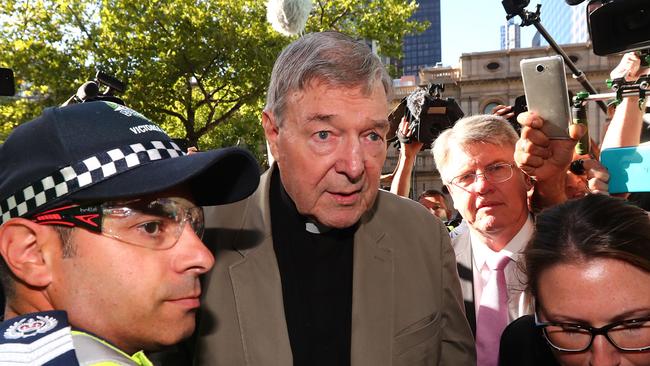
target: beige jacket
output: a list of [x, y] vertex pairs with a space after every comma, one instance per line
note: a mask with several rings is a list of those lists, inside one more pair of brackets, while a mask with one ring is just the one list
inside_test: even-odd
[[[472, 335], [465, 317], [454, 255], [445, 226], [417, 203], [380, 190], [373, 208], [362, 217], [354, 239], [351, 359], [351, 366], [425, 365], [443, 365], [458, 366], [475, 364], [475, 353]], [[216, 262], [214, 269], [206, 278], [202, 311], [199, 323], [199, 336], [195, 351], [195, 365], [226, 366], [292, 366], [292, 356], [284, 312], [281, 282], [272, 242], [269, 199], [270, 173], [263, 175], [257, 191], [243, 202], [206, 209], [206, 243], [215, 250]]]

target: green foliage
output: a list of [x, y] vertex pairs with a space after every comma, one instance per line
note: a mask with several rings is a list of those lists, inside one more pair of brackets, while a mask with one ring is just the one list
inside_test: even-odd
[[[273, 31], [266, 20], [266, 2], [258, 0], [142, 0], [6, 0], [0, 11], [0, 31], [5, 39], [0, 44], [0, 66], [13, 67], [21, 97], [0, 99], [0, 141], [14, 126], [39, 115], [44, 107], [60, 104], [70, 97], [83, 82], [93, 78], [96, 68], [106, 72], [127, 83], [127, 91], [122, 97], [129, 105], [163, 126], [173, 137], [183, 137], [202, 149], [234, 145], [247, 146], [264, 163], [263, 132], [258, 121], [275, 56], [293, 39]], [[317, 0], [305, 31], [338, 30], [359, 38], [376, 39], [384, 56], [400, 57], [402, 39], [405, 34], [422, 31], [428, 25], [407, 21], [416, 7], [415, 1], [395, 0]]]
[[379, 44], [379, 53], [385, 56], [396, 58], [401, 56], [402, 39], [406, 35], [424, 31], [430, 24], [408, 20], [417, 8], [417, 3], [413, 0], [409, 1], [401, 0], [341, 0], [337, 1], [317, 0], [314, 4], [314, 9], [308, 21], [306, 29], [307, 32], [330, 30], [336, 30], [355, 37], [374, 40]]

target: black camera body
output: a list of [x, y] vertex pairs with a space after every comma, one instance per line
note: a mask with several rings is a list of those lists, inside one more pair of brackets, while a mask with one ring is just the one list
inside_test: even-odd
[[[632, 51], [641, 51], [643, 56], [648, 56], [650, 48], [650, 1], [646, 0], [590, 0], [587, 9], [587, 21], [593, 47], [594, 54], [601, 56]], [[575, 5], [583, 1], [572, 1], [566, 0], [569, 5]]]
[[617, 53], [650, 49], [650, 1], [644, 0], [617, 0], [606, 2], [588, 13], [588, 24], [593, 46], [594, 54], [602, 56]]
[[[116, 78], [98, 70], [95, 76], [95, 80], [86, 82], [80, 86], [75, 94], [62, 104], [62, 106], [79, 103], [83, 103], [95, 101], [107, 101], [116, 103], [121, 105], [125, 105], [122, 99], [114, 95], [116, 93], [122, 93], [126, 90], [126, 85]], [[106, 88], [104, 92], [101, 92], [100, 87], [105, 86]]]
[[502, 4], [508, 15], [508, 20], [515, 15], [521, 13], [529, 4], [531, 0], [502, 0]]
[[[464, 113], [453, 98], [442, 98], [441, 94], [444, 89], [444, 84], [431, 84], [427, 87], [419, 87], [407, 97], [402, 100], [400, 104], [389, 116], [389, 120], [392, 126], [395, 125], [395, 134], [397, 139], [402, 143], [409, 143], [412, 141], [418, 141], [423, 143], [427, 148], [435, 140], [442, 131], [453, 126], [456, 121], [464, 116]], [[408, 128], [409, 134], [405, 135], [400, 131], [396, 127], [404, 117], [408, 122]]]
[[517, 120], [518, 115], [528, 110], [527, 105], [526, 97], [525, 94], [517, 97], [513, 106], [512, 105], [512, 110], [513, 116], [507, 119], [512, 126], [519, 135], [521, 130], [521, 126]]

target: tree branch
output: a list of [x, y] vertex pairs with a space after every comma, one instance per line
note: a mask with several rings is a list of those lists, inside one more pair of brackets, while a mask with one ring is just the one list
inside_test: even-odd
[[72, 8], [70, 4], [68, 4], [67, 7], [75, 22], [77, 26], [81, 31], [82, 33], [86, 35], [87, 38], [91, 43], [95, 51], [99, 50], [99, 48], [94, 38], [90, 33], [87, 28], [81, 20], [78, 15]]
[[188, 122], [186, 117], [179, 113], [165, 108], [158, 107], [154, 107], [154, 111], [158, 112], [172, 116], [178, 118], [184, 125]]
[[205, 126], [199, 129], [197, 132], [198, 135], [203, 135], [208, 132], [212, 130], [222, 122], [229, 118], [242, 107], [244, 103], [243, 100], [239, 100], [238, 102], [225, 113], [218, 118], [212, 121], [207, 121]]

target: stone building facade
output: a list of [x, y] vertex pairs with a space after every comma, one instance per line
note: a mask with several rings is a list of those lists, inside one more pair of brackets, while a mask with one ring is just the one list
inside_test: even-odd
[[[537, 47], [462, 54], [457, 67], [434, 67], [421, 70], [418, 76], [418, 84], [441, 83], [445, 85], [443, 97], [454, 97], [466, 116], [490, 112], [493, 106], [500, 104], [512, 105], [517, 96], [524, 94], [519, 65], [522, 59], [556, 55], [555, 51], [549, 47]], [[610, 91], [605, 84], [610, 72], [619, 62], [621, 56], [615, 55], [601, 57], [593, 54], [590, 43], [562, 45], [565, 51], [600, 94]], [[427, 149], [418, 155], [411, 180], [411, 197], [416, 197], [426, 189], [442, 189], [442, 183], [438, 172], [435, 167], [431, 151]], [[593, 139], [598, 142], [602, 141], [603, 132], [606, 122], [606, 115], [591, 101], [588, 106], [588, 116], [590, 133]], [[398, 151], [390, 145], [383, 171], [384, 175], [393, 172], [398, 160]], [[409, 95], [417, 86], [396, 86], [393, 104], [397, 105], [402, 98]], [[585, 90], [572, 76], [567, 66], [567, 81], [569, 90], [574, 93]], [[390, 186], [390, 177], [381, 183], [385, 186]]]

